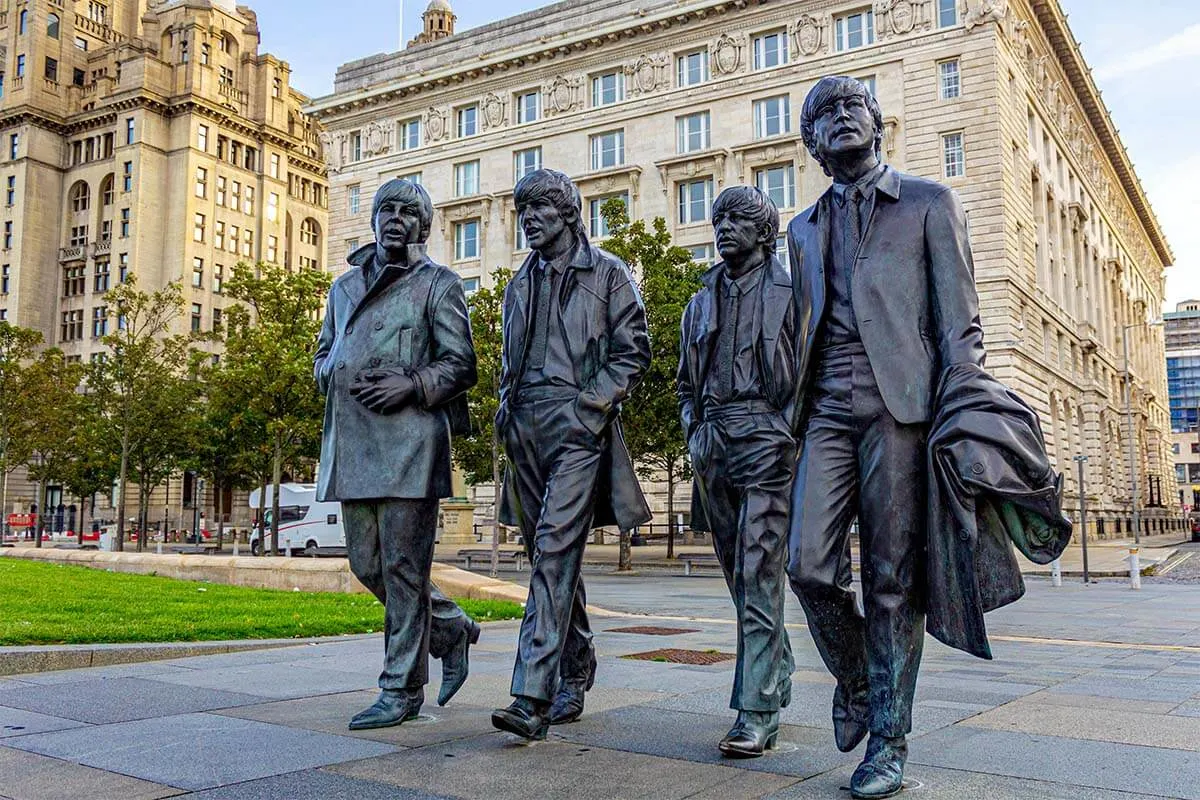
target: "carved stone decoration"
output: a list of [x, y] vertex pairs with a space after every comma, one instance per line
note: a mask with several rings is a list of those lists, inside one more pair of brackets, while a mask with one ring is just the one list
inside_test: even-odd
[[743, 62], [743, 43], [727, 33], [721, 36], [712, 47], [712, 70], [715, 75], [725, 75], [734, 73], [740, 70]]
[[388, 152], [391, 148], [390, 138], [391, 134], [391, 127], [386, 128], [377, 122], [371, 122], [364, 130], [364, 155], [376, 155]]
[[570, 79], [557, 75], [551, 83], [545, 86], [544, 91], [547, 116], [572, 111], [580, 106], [580, 89], [582, 85], [582, 79], [578, 78]]
[[431, 107], [426, 113], [424, 124], [426, 137], [430, 142], [439, 141], [446, 137], [448, 133], [448, 118], [445, 109]]
[[894, 152], [896, 147], [896, 136], [899, 123], [899, 118], [892, 116], [884, 118], [884, 126], [882, 146], [887, 157], [890, 159]]
[[649, 94], [667, 85], [667, 68], [669, 61], [668, 56], [657, 54], [652, 56], [642, 55], [634, 62], [625, 66], [624, 70], [627, 77], [632, 95]]
[[822, 47], [824, 43], [825, 21], [808, 14], [804, 14], [795, 22], [794, 38], [797, 50], [801, 55], [810, 56], [815, 55]]
[[506, 101], [495, 93], [488, 93], [483, 99], [481, 105], [484, 129], [493, 129], [503, 126], [506, 121]]
[[1003, 28], [1003, 23], [1008, 15], [1009, 9], [1007, 0], [968, 0], [964, 21], [964, 26], [968, 31], [979, 25], [985, 24], [989, 22], [998, 22]]
[[343, 159], [342, 142], [344, 138], [344, 134], [334, 134], [327, 131], [321, 133], [320, 136], [325, 157], [327, 167], [331, 173], [339, 173], [344, 163]]
[[891, 4], [890, 13], [891, 30], [897, 34], [905, 34], [911, 32], [916, 22], [916, 13], [911, 2], [907, 0], [899, 0]]

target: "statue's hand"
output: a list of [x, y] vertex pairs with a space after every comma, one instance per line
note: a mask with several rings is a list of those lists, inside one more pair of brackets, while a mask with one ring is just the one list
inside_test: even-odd
[[358, 373], [348, 392], [368, 409], [376, 413], [387, 414], [400, 410], [411, 400], [415, 393], [415, 381], [402, 369], [374, 369]]

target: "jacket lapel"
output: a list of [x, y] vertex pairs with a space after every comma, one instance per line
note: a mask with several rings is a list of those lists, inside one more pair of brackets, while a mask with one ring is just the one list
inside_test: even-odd
[[719, 263], [702, 274], [701, 281], [706, 290], [700, 294], [696, 318], [699, 323], [695, 328], [693, 340], [688, 344], [693, 356], [693, 380], [697, 398], [697, 408], [700, 408], [700, 390], [706, 379], [713, 348], [718, 330], [718, 317], [715, 305], [716, 285], [723, 272], [723, 264]]
[[537, 258], [536, 252], [531, 252], [512, 279], [507, 293], [510, 303], [506, 311], [504, 326], [504, 343], [510, 366], [509, 375], [514, 378], [522, 373], [532, 287], [530, 277], [530, 271]]
[[831, 190], [827, 190], [816, 203], [809, 220], [816, 228], [816, 236], [807, 237], [803, 247], [804, 259], [803, 269], [809, 286], [812, 303], [807, 332], [809, 338], [813, 335], [824, 313], [826, 284], [825, 272], [829, 248], [831, 227], [829, 203]]

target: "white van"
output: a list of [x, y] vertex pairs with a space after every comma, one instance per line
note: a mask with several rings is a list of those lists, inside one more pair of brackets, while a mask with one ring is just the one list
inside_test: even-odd
[[[279, 522], [279, 547], [281, 552], [290, 546], [293, 555], [302, 552], [307, 556], [328, 555], [346, 555], [346, 538], [341, 516], [340, 502], [316, 502], [316, 484], [284, 483], [280, 485]], [[255, 527], [250, 540], [252, 553], [258, 555], [262, 550], [261, 536], [264, 529], [269, 540], [271, 520], [272, 486], [267, 486], [264, 525]], [[257, 489], [250, 494], [250, 508], [261, 508], [260, 499], [261, 490]]]

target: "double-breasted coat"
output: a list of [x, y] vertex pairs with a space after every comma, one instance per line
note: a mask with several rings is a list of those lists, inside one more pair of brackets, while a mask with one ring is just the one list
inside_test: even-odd
[[[385, 266], [368, 288], [363, 267], [375, 258], [375, 243], [357, 249], [348, 258], [349, 268], [333, 282], [314, 360], [314, 375], [326, 399], [317, 500], [431, 499], [451, 496], [451, 416], [465, 416], [465, 410], [451, 407], [465, 402], [465, 392], [476, 382], [476, 360], [472, 344], [468, 308], [459, 276], [428, 259], [422, 246], [410, 246], [409, 267]], [[380, 414], [366, 408], [348, 392], [356, 375], [366, 370], [404, 368], [415, 381], [415, 398], [395, 413]]]
[[[614, 526], [628, 531], [652, 519], [624, 440], [619, 416], [620, 405], [648, 370], [651, 357], [644, 305], [629, 268], [620, 259], [583, 241], [563, 273], [557, 313], [551, 322], [562, 327], [580, 394], [574, 405], [579, 420], [592, 434], [603, 438], [606, 427], [609, 431], [602, 459], [593, 522], [594, 527]], [[496, 421], [499, 429], [504, 430], [515, 391], [523, 370], [531, 311], [531, 272], [539, 256], [532, 252], [506, 287], [503, 308], [503, 340], [500, 403]], [[501, 523], [518, 526], [514, 481], [506, 479], [499, 512]]]

